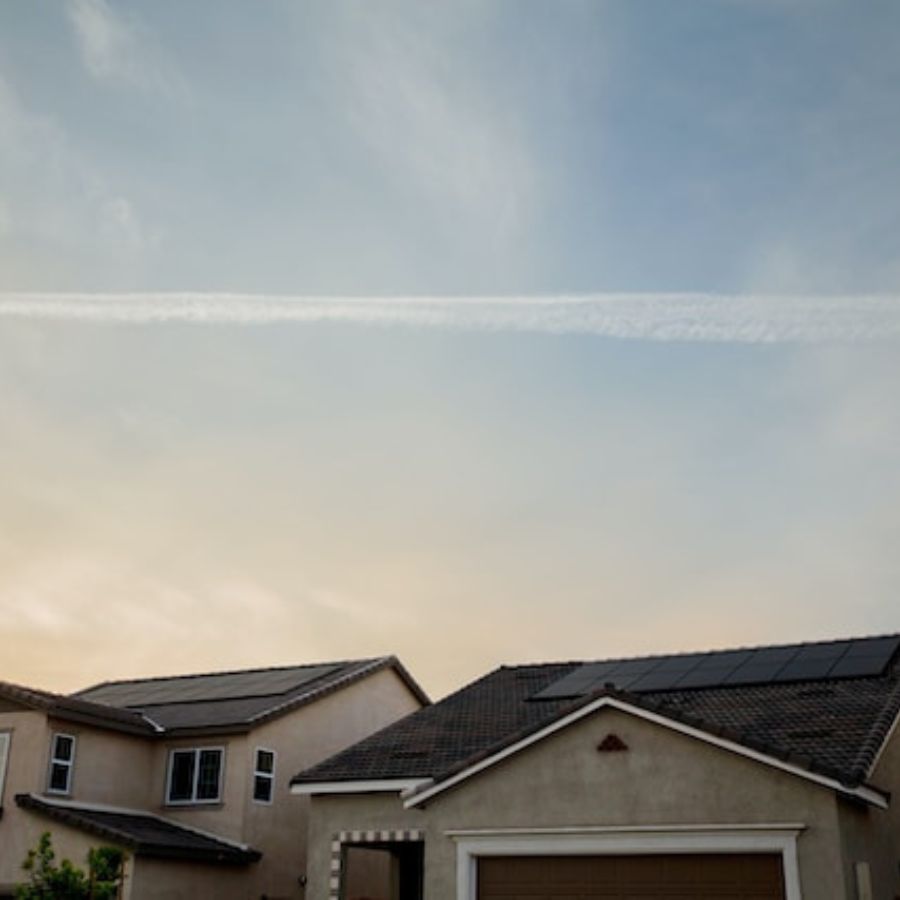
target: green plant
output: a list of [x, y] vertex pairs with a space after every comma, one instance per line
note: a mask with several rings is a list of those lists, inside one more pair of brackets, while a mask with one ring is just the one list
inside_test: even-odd
[[15, 900], [116, 900], [122, 880], [125, 856], [122, 850], [111, 847], [92, 848], [88, 854], [88, 870], [87, 874], [65, 859], [57, 867], [50, 832], [43, 832], [36, 848], [30, 849], [22, 867], [28, 874], [28, 882], [16, 888]]

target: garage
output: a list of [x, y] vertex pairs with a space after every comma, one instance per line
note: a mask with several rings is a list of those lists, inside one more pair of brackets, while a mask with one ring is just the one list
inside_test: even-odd
[[679, 854], [657, 855], [481, 857], [477, 866], [478, 900], [595, 900], [637, 900], [641, 898], [666, 898], [672, 900], [785, 900], [782, 859], [781, 854]]

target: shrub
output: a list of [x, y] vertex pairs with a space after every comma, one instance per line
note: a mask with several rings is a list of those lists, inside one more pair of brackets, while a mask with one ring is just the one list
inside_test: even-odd
[[43, 832], [36, 848], [29, 850], [22, 867], [28, 874], [28, 882], [16, 888], [15, 900], [116, 900], [121, 883], [125, 858], [123, 851], [112, 847], [103, 847], [91, 849], [88, 854], [88, 870], [87, 874], [65, 859], [57, 867], [50, 832]]

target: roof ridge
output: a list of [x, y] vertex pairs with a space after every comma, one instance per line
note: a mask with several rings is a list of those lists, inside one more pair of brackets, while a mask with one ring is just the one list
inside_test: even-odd
[[189, 673], [176, 675], [160, 675], [137, 678], [115, 679], [103, 681], [86, 687], [67, 695], [59, 695], [75, 698], [82, 694], [112, 685], [141, 684], [160, 681], [183, 680], [232, 675], [251, 674], [328, 666], [339, 667], [372, 663], [390, 658], [386, 656], [380, 656], [349, 660], [312, 662], [274, 666]]

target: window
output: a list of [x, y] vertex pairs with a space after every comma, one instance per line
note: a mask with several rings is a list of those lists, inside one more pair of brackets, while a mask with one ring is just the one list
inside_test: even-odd
[[169, 804], [188, 804], [215, 803], [220, 801], [222, 765], [224, 752], [222, 748], [194, 748], [170, 751], [167, 791], [166, 797]]
[[0, 732], [0, 810], [2, 810], [6, 770], [7, 766], [11, 736], [10, 732]]
[[72, 771], [74, 766], [75, 750], [75, 737], [67, 734], [57, 733], [52, 736], [50, 764], [47, 789], [48, 793], [67, 794], [71, 792]]
[[257, 748], [255, 756], [255, 763], [253, 789], [253, 799], [258, 802], [271, 804], [273, 795], [275, 764], [275, 751]]

